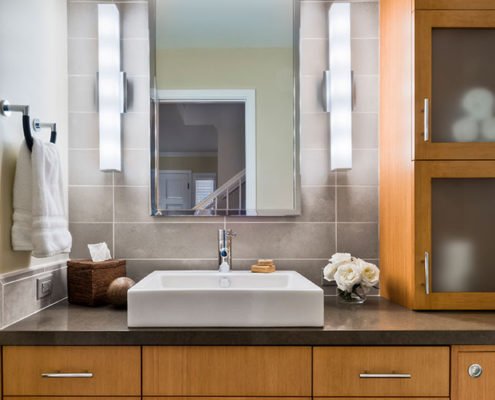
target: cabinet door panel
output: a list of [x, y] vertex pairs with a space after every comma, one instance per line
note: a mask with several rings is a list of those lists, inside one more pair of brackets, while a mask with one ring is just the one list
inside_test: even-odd
[[495, 234], [493, 198], [495, 197], [495, 161], [421, 161], [415, 163], [415, 243], [415, 309], [495, 309], [495, 272], [492, 261], [495, 256], [495, 249], [490, 238]]
[[[453, 384], [452, 391], [452, 400], [469, 400], [473, 399], [480, 400], [492, 400], [495, 392], [495, 347], [491, 346], [454, 346], [452, 353], [453, 372], [452, 379]], [[481, 373], [478, 377], [474, 376], [470, 376], [470, 366], [475, 369], [471, 371], [471, 374], [477, 371], [476, 366], [481, 367]]]
[[346, 397], [362, 396], [406, 397], [449, 396], [449, 347], [314, 347], [314, 353], [313, 382], [314, 396], [323, 397]]
[[296, 347], [206, 346], [188, 346], [184, 347], [143, 347], [143, 396], [158, 396], [162, 395], [173, 396], [311, 396], [311, 347]]
[[[5, 346], [3, 350], [3, 368], [4, 396], [11, 396], [126, 396], [141, 395], [141, 389], [140, 348], [119, 346], [108, 347], [64, 346]], [[81, 377], [72, 377], [59, 374], [77, 374]], [[55, 374], [47, 378], [45, 374]]]
[[416, 33], [415, 32], [416, 60], [415, 72], [416, 80], [416, 108], [415, 159], [495, 159], [495, 76], [492, 71], [495, 67], [495, 56], [491, 57], [495, 43], [495, 11], [449, 11], [417, 11], [415, 15]]

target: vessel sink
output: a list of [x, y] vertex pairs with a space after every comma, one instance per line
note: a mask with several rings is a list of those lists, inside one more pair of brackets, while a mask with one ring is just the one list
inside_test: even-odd
[[155, 271], [143, 279], [128, 291], [128, 327], [306, 327], [323, 326], [323, 290], [295, 271], [279, 271], [267, 274], [258, 274], [245, 271], [236, 271], [224, 273], [213, 271]]

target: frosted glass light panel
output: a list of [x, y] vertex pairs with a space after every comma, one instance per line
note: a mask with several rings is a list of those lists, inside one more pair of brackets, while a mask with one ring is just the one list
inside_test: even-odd
[[433, 292], [495, 292], [495, 179], [489, 178], [477, 178], [447, 179], [432, 179], [432, 254], [431, 263], [432, 285]]
[[439, 28], [432, 31], [432, 113], [431, 117], [432, 129], [431, 138], [433, 142], [495, 142], [495, 29], [465, 29]]
[[98, 4], [98, 96], [99, 130], [100, 170], [105, 171], [121, 171], [122, 166], [121, 155], [121, 118], [123, 95], [123, 83], [120, 66], [121, 61], [120, 44], [120, 21], [118, 7], [114, 4]]

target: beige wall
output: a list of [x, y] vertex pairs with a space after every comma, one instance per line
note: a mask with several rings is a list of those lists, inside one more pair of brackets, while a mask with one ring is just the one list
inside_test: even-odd
[[[12, 103], [31, 105], [31, 115], [46, 121], [56, 121], [58, 130], [57, 144], [62, 157], [64, 173], [67, 179], [68, 101], [67, 74], [67, 6], [65, 0], [0, 0], [0, 77], [0, 99], [7, 99]], [[55, 261], [57, 259], [32, 259], [29, 252], [15, 252], [11, 250], [10, 232], [12, 220], [12, 188], [17, 155], [23, 138], [20, 114], [15, 113], [9, 118], [0, 117], [0, 273], [24, 268], [34, 265]]]
[[288, 48], [253, 48], [229, 49], [158, 49], [157, 54], [157, 81], [159, 89], [256, 89], [256, 99], [257, 208], [261, 210], [289, 210], [294, 208], [293, 153], [293, 50]]
[[167, 157], [161, 156], [159, 161], [160, 169], [163, 170], [190, 170], [194, 173], [217, 173], [217, 157]]

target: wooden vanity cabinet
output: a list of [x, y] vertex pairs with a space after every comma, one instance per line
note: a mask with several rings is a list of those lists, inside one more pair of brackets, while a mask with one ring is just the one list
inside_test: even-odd
[[20, 397], [49, 396], [123, 396], [132, 397], [141, 395], [141, 354], [140, 347], [112, 346], [93, 347], [85, 346], [4, 346], [3, 351], [3, 397], [15, 396]]
[[316, 398], [353, 397], [396, 397], [400, 398], [411, 397], [448, 397], [450, 392], [449, 383], [449, 366], [450, 360], [449, 347], [315, 347], [313, 351], [313, 393]]
[[409, 308], [419, 310], [447, 309], [456, 310], [495, 309], [495, 279], [491, 274], [495, 250], [489, 241], [495, 232], [492, 228], [495, 217], [491, 211], [495, 185], [495, 82], [493, 49], [495, 45], [495, 0], [380, 0], [380, 171], [380, 292], [382, 296]]
[[236, 397], [311, 397], [311, 347], [269, 346], [252, 347], [240, 346], [206, 346], [168, 347], [143, 347], [143, 396], [173, 396]]
[[452, 351], [452, 393], [451, 400], [469, 400], [473, 399], [480, 400], [490, 400], [494, 398], [495, 392], [495, 346], [453, 346]]

